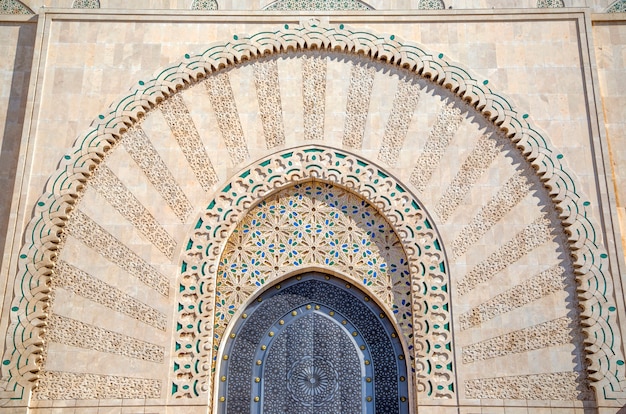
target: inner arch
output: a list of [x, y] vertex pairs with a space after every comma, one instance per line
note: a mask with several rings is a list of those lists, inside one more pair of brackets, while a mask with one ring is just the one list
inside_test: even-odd
[[389, 315], [356, 287], [323, 273], [311, 272], [289, 278], [266, 290], [247, 306], [239, 318], [234, 323], [221, 354], [219, 372], [217, 412], [255, 413], [260, 412], [315, 413], [322, 412], [409, 413], [409, 392], [406, 359], [398, 333], [390, 322]]

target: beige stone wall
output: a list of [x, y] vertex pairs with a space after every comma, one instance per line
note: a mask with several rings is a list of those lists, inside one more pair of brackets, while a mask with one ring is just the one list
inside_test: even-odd
[[0, 187], [2, 194], [0, 198], [0, 253], [1, 263], [8, 262], [9, 253], [5, 256], [5, 242], [10, 250], [14, 239], [11, 234], [6, 234], [15, 223], [10, 220], [11, 203], [18, 201], [19, 197], [12, 197], [15, 182], [16, 178], [21, 178], [21, 174], [17, 174], [18, 164], [18, 158], [24, 122], [36, 32], [36, 19], [17, 18], [0, 22], [0, 36], [3, 40], [0, 45], [0, 55], [4, 57], [0, 62]]
[[622, 247], [626, 246], [626, 85], [623, 78], [626, 70], [626, 23], [619, 15], [614, 19], [607, 19], [603, 16], [596, 16], [593, 26], [594, 43], [600, 89], [602, 97], [602, 107], [609, 145], [613, 182], [620, 225], [622, 233]]

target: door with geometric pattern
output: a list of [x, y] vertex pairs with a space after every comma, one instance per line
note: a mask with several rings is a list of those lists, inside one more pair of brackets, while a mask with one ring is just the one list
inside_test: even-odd
[[219, 394], [218, 413], [312, 414], [333, 413], [409, 413], [408, 379], [406, 361], [398, 335], [385, 312], [362, 291], [343, 280], [319, 273], [307, 273], [284, 281], [265, 291], [249, 305], [234, 324], [223, 352], [219, 376]]

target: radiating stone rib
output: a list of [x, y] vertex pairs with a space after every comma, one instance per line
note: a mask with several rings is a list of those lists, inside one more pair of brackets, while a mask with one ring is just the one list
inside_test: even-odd
[[46, 333], [46, 339], [53, 342], [64, 344], [70, 346], [88, 349], [99, 352], [105, 352], [156, 363], [162, 363], [164, 359], [164, 347], [137, 339], [117, 332], [115, 332], [74, 319], [57, 315], [51, 315], [48, 319], [48, 329]]
[[[530, 189], [530, 183], [523, 175], [516, 173], [510, 178], [500, 190], [478, 213], [469, 224], [464, 227], [452, 244], [453, 256], [456, 258], [460, 256], [486, 233], [526, 196]], [[445, 220], [449, 217], [445, 216], [441, 218]], [[436, 208], [439, 209], [441, 202]]]
[[466, 313], [460, 316], [460, 329], [463, 330], [479, 326], [497, 316], [521, 307], [555, 292], [561, 291], [564, 287], [565, 268], [557, 265], [536, 275], [520, 284], [493, 298], [473, 308]]
[[175, 241], [157, 221], [148, 210], [144, 207], [124, 184], [105, 164], [99, 166], [90, 183], [106, 200], [158, 249], [170, 259], [172, 258], [176, 245]]
[[326, 89], [327, 63], [325, 57], [305, 55], [302, 59], [303, 85], [304, 127], [304, 140], [324, 140], [325, 107]]
[[457, 290], [460, 296], [466, 294], [473, 289], [479, 284], [488, 281], [499, 272], [518, 260], [525, 255], [550, 239], [551, 226], [549, 220], [543, 216], [538, 218], [520, 232], [514, 236], [514, 238], [503, 245], [486, 259], [477, 265], [462, 279], [457, 283]]
[[577, 380], [580, 374], [573, 372], [556, 372], [550, 373], [488, 378], [484, 378], [465, 381], [465, 390], [466, 398], [481, 399], [502, 399], [525, 400], [577, 400], [580, 393]]
[[434, 172], [439, 166], [441, 160], [445, 152], [453, 138], [462, 120], [461, 111], [451, 104], [443, 107], [439, 114], [435, 123], [432, 127], [422, 153], [418, 159], [410, 178], [410, 182], [419, 192], [423, 192], [431, 179]]
[[169, 283], [166, 277], [162, 275], [154, 268], [109, 233], [79, 209], [72, 212], [67, 228], [69, 234], [80, 240], [87, 246], [93, 249], [107, 259], [135, 277], [147, 286], [165, 296], [168, 296], [169, 287]]
[[205, 84], [217, 121], [221, 135], [233, 164], [236, 165], [248, 159], [249, 155], [247, 146], [239, 115], [230, 81], [230, 77], [228, 73], [221, 72], [210, 76], [206, 80]]
[[206, 191], [210, 191], [211, 187], [219, 180], [189, 112], [180, 94], [173, 95], [168, 99], [161, 103], [160, 108], [163, 115], [191, 168], [196, 176], [201, 187]]
[[409, 79], [400, 79], [397, 88], [391, 113], [386, 125], [382, 144], [377, 158], [391, 166], [396, 164], [401, 150], [413, 115], [417, 106], [419, 99], [420, 90], [419, 86], [416, 82]]
[[374, 67], [364, 63], [355, 62], [352, 67], [350, 83], [348, 93], [343, 141], [343, 146], [355, 149], [361, 149], [369, 110], [370, 102], [376, 69]]
[[175, 180], [171, 172], [142, 128], [135, 126], [128, 131], [123, 137], [121, 143], [128, 153], [143, 172], [164, 200], [180, 220], [184, 223], [193, 210], [193, 207], [181, 188]]
[[58, 260], [55, 269], [55, 274], [52, 280], [53, 287], [61, 287], [68, 291], [106, 307], [115, 312], [119, 312], [160, 330], [165, 332], [166, 326], [166, 315], [130, 296], [118, 289], [100, 280], [62, 260]]
[[463, 347], [462, 352], [462, 360], [463, 364], [467, 364], [493, 358], [506, 356], [551, 347], [567, 344], [571, 342], [570, 328], [571, 320], [565, 316], [560, 318], [511, 332], [505, 334]]
[[443, 222], [447, 221], [462, 202], [472, 187], [480, 177], [489, 167], [500, 151], [496, 144], [496, 141], [488, 136], [481, 136], [478, 140], [476, 145], [471, 153], [464, 161], [455, 177], [436, 206], [435, 210]]
[[132, 399], [159, 398], [163, 384], [161, 380], [154, 379], [107, 375], [50, 371], [43, 371], [39, 384], [35, 391], [38, 400], [89, 400]]
[[260, 61], [253, 65], [255, 82], [258, 102], [266, 145], [268, 149], [274, 148], [285, 144], [284, 124], [283, 119], [277, 62], [274, 58], [270, 60]]

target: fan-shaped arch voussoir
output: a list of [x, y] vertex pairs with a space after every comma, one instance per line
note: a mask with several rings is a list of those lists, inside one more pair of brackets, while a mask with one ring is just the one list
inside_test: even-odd
[[49, 182], [45, 192], [38, 201], [33, 218], [27, 227], [24, 246], [21, 251], [11, 316], [13, 338], [7, 338], [7, 352], [2, 366], [4, 378], [8, 379], [8, 389], [19, 395], [22, 389], [37, 381], [39, 355], [42, 351], [40, 344], [46, 317], [46, 305], [49, 299], [46, 288], [56, 257], [56, 253], [67, 218], [92, 171], [119, 139], [122, 133], [161, 100], [166, 99], [178, 90], [214, 72], [242, 61], [270, 54], [309, 49], [320, 49], [360, 54], [412, 72], [450, 90], [460, 98], [473, 106], [502, 130], [514, 143], [537, 172], [553, 199], [564, 227], [569, 231], [570, 245], [581, 287], [580, 297], [589, 336], [604, 339], [587, 347], [591, 364], [590, 375], [607, 398], [624, 398], [626, 394], [620, 379], [624, 377], [624, 362], [609, 326], [617, 322], [611, 282], [604, 270], [608, 268], [607, 255], [600, 247], [587, 210], [588, 202], [583, 202], [561, 160], [562, 156], [551, 149], [547, 142], [528, 122], [527, 115], [518, 113], [507, 100], [490, 89], [486, 80], [478, 80], [466, 70], [446, 60], [443, 54], [428, 53], [417, 45], [402, 41], [391, 35], [379, 35], [341, 25], [324, 27], [310, 23], [300, 26], [285, 25], [276, 31], [260, 33], [252, 36], [235, 36], [226, 42], [214, 44], [201, 54], [185, 55], [183, 62], [160, 71], [152, 80], [140, 80], [130, 92], [97, 118], [86, 135], [78, 139]]

